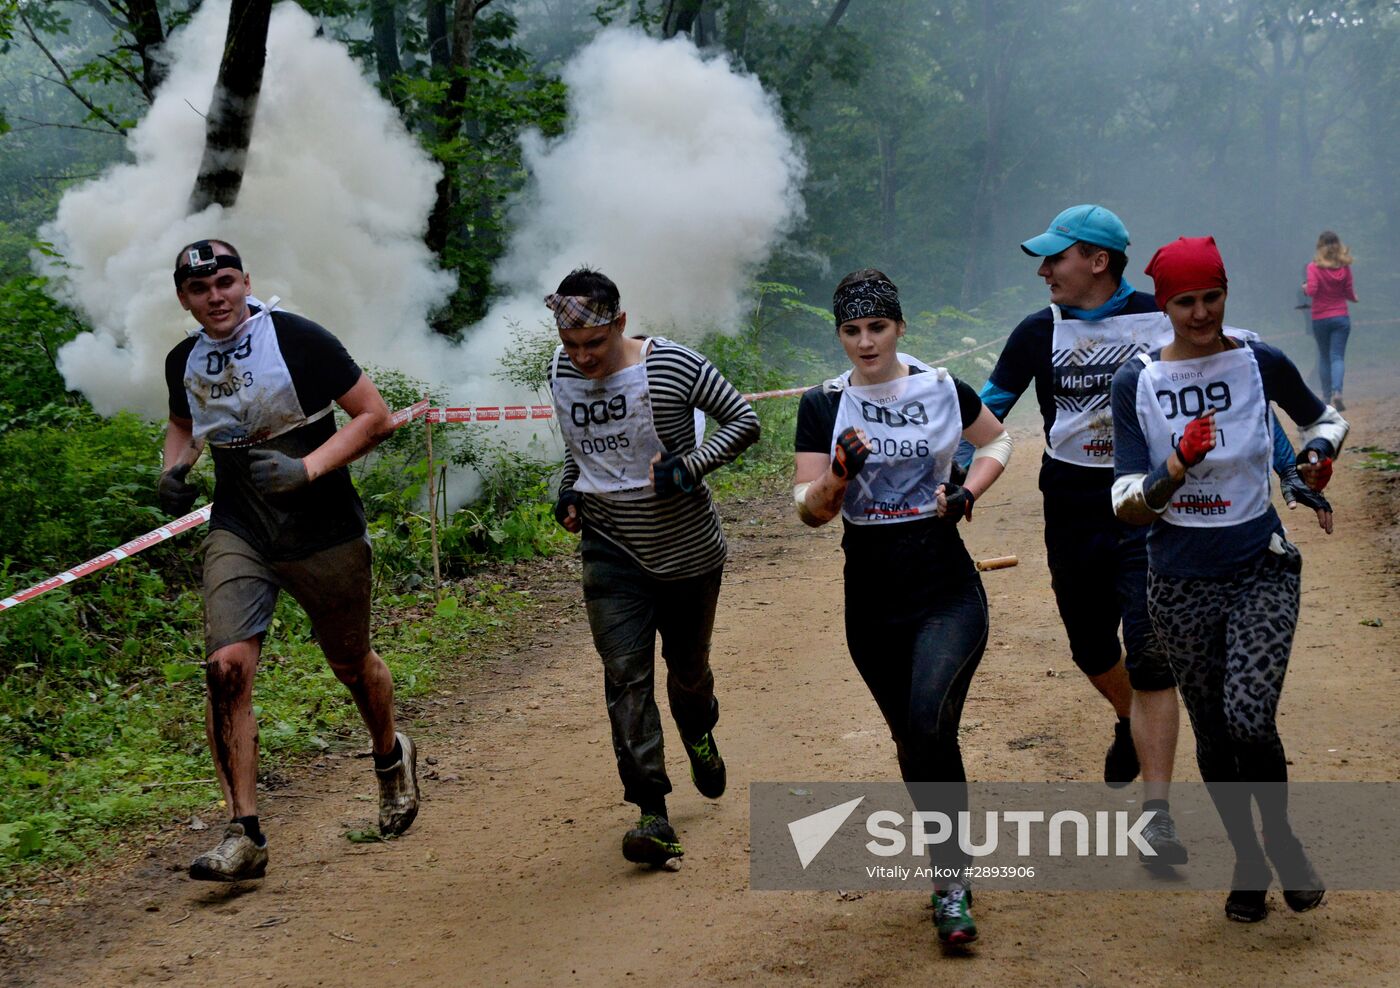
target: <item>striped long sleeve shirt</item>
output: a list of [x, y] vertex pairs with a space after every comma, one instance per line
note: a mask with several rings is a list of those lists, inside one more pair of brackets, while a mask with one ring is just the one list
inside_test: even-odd
[[[656, 433], [668, 452], [680, 454], [696, 480], [732, 461], [760, 437], [760, 423], [754, 410], [706, 358], [685, 346], [655, 338], [645, 359]], [[719, 518], [707, 486], [702, 481], [689, 493], [624, 501], [583, 492], [584, 533], [601, 536], [619, 547], [647, 572], [662, 579], [681, 579], [710, 572], [724, 564], [727, 550]], [[697, 447], [693, 410], [699, 409], [718, 423], [719, 428]], [[566, 447], [560, 495], [572, 489], [580, 470]], [[557, 368], [558, 378], [583, 379], [582, 375], [562, 353]]]

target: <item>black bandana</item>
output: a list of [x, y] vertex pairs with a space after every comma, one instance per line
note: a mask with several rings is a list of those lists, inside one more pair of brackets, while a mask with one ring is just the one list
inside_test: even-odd
[[871, 279], [852, 284], [838, 290], [833, 297], [833, 309], [837, 326], [854, 319], [877, 317], [902, 321], [902, 312], [896, 287], [891, 282], [881, 279]]

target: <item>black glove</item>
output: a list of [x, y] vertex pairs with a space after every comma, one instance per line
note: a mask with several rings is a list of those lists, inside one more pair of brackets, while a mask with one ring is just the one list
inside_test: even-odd
[[158, 485], [158, 501], [163, 511], [174, 516], [182, 516], [190, 512], [199, 493], [198, 487], [184, 481], [193, 465], [181, 464], [163, 472], [160, 477]]
[[654, 480], [654, 488], [657, 495], [663, 497], [672, 496], [678, 493], [688, 493], [695, 488], [695, 479], [681, 456], [676, 454], [665, 454], [652, 465]]
[[570, 489], [561, 494], [554, 507], [554, 517], [559, 524], [567, 529], [566, 521], [569, 517], [569, 507], [574, 508], [574, 516], [581, 525], [583, 517], [583, 503], [581, 495], [576, 490]]
[[944, 485], [944, 492], [946, 500], [946, 507], [942, 518], [955, 526], [959, 520], [970, 520], [972, 516], [975, 497], [970, 490], [950, 481]]
[[260, 448], [252, 451], [249, 456], [251, 480], [259, 492], [265, 495], [288, 493], [304, 486], [310, 481], [303, 461], [271, 449]]
[[1330, 504], [1323, 495], [1309, 487], [1298, 474], [1295, 467], [1290, 466], [1280, 476], [1280, 487], [1283, 498], [1290, 507], [1300, 504], [1308, 508], [1332, 511]]
[[836, 476], [850, 480], [859, 473], [871, 452], [870, 447], [863, 441], [855, 427], [848, 427], [837, 439], [832, 464], [832, 469]]

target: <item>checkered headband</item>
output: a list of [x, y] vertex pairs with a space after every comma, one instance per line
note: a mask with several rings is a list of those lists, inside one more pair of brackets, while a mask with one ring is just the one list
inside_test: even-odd
[[545, 303], [554, 313], [557, 327], [562, 330], [588, 328], [608, 325], [618, 318], [619, 313], [617, 304], [584, 296], [569, 296], [557, 294], [550, 294], [544, 298]]

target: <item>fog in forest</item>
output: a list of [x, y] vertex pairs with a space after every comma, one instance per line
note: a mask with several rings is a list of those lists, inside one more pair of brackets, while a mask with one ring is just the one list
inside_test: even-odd
[[[686, 338], [742, 326], [744, 289], [755, 278], [795, 285], [819, 309], [846, 270], [876, 265], [902, 285], [907, 313], [958, 310], [980, 320], [979, 340], [1001, 335], [1046, 299], [1034, 261], [1017, 248], [1067, 205], [1096, 201], [1117, 211], [1132, 233], [1128, 281], [1150, 292], [1143, 267], [1156, 247], [1178, 236], [1215, 235], [1232, 279], [1228, 318], [1286, 346], [1306, 371], [1312, 360], [1297, 291], [1320, 230], [1335, 229], [1356, 255], [1353, 347], [1359, 361], [1400, 354], [1392, 312], [1400, 298], [1400, 154], [1400, 14], [1390, 4], [1143, 0], [1086, 0], [1063, 4], [854, 0], [849, 3], [708, 2], [680, 35], [665, 42], [654, 4], [500, 0], [479, 23], [476, 59], [517, 57], [529, 72], [567, 87], [563, 122], [548, 136], [518, 120], [508, 136], [521, 170], [493, 205], [504, 233], [469, 241], [486, 283], [481, 288], [421, 243], [438, 173], [424, 133], [376, 80], [369, 25], [278, 7], [244, 192], [228, 214], [183, 215], [228, 8], [211, 0], [165, 46], [171, 74], [98, 178], [69, 184], [40, 233], [62, 257], [34, 256], [56, 294], [74, 304], [93, 329], [63, 350], [64, 375], [100, 408], [161, 413], [160, 359], [185, 325], [167, 281], [175, 247], [214, 232], [240, 245], [261, 295], [275, 294], [340, 334], [360, 360], [397, 367], [474, 401], [509, 393], [492, 374], [514, 326], [539, 329], [542, 295], [574, 264], [593, 263], [616, 277], [635, 326]], [[14, 124], [30, 79], [16, 61], [3, 71], [5, 112]], [[16, 143], [16, 133], [0, 137], [0, 171], [22, 170], [38, 139]], [[454, 289], [488, 315], [443, 326], [442, 307]], [[812, 317], [778, 331], [829, 351], [830, 331]], [[465, 131], [484, 146], [493, 117], [481, 112]], [[403, 41], [405, 72], [424, 63]], [[22, 218], [0, 214], [18, 232]]]

